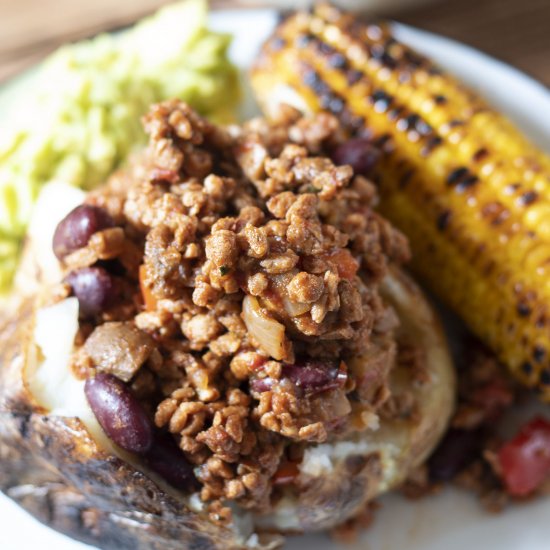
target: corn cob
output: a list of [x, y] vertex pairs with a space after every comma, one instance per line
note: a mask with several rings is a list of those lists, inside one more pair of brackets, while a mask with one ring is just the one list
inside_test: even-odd
[[412, 268], [427, 285], [462, 317], [472, 331], [488, 344], [521, 382], [537, 390], [546, 400], [550, 399], [550, 159], [527, 141], [510, 122], [490, 108], [482, 99], [444, 73], [428, 59], [395, 40], [388, 25], [359, 23], [354, 17], [323, 4], [310, 13], [298, 13], [286, 19], [264, 47], [252, 72], [252, 83], [260, 103], [269, 114], [278, 103], [287, 101], [308, 111], [328, 110], [336, 115], [352, 131], [367, 132], [384, 153], [373, 174], [381, 196], [381, 211], [409, 236], [413, 252]]

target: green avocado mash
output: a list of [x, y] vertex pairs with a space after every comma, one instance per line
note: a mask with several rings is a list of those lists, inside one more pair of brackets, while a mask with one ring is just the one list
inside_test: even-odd
[[207, 30], [207, 4], [205, 0], [189, 0], [166, 7], [124, 33], [101, 35], [90, 40], [63, 47], [46, 60], [32, 85], [19, 98], [12, 110], [16, 113], [15, 122], [0, 129], [0, 293], [8, 289], [17, 263], [18, 251], [31, 215], [32, 207], [42, 186], [52, 181], [61, 181], [87, 190], [100, 183], [136, 149], [145, 142], [140, 119], [151, 103], [173, 97], [178, 97], [188, 102], [203, 114], [218, 120], [226, 118], [235, 106], [239, 96], [238, 75], [226, 56], [231, 37]]

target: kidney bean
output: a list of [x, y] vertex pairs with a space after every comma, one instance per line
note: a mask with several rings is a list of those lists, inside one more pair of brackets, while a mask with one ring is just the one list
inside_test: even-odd
[[175, 488], [188, 492], [198, 489], [199, 485], [193, 473], [193, 466], [189, 463], [181, 450], [171, 437], [158, 435], [155, 440], [145, 459], [148, 466], [168, 483]]
[[331, 157], [335, 164], [339, 165], [350, 164], [356, 174], [367, 175], [373, 170], [380, 157], [380, 151], [374, 147], [372, 143], [369, 139], [362, 137], [358, 137], [349, 140], [338, 146], [332, 153]]
[[279, 467], [272, 479], [272, 481], [275, 486], [280, 485], [287, 485], [293, 483], [300, 474], [300, 470], [298, 464], [294, 462], [288, 461], [284, 461]]
[[146, 412], [131, 391], [121, 380], [110, 374], [101, 373], [85, 381], [85, 394], [89, 404], [100, 425], [111, 440], [126, 451], [138, 454], [144, 454], [151, 449], [153, 442], [153, 425]]
[[[304, 362], [290, 365], [282, 365], [281, 378], [290, 380], [294, 385], [308, 395], [314, 395], [332, 389], [343, 386], [347, 378], [347, 374], [339, 368], [339, 362], [330, 360], [318, 361], [309, 360]], [[260, 393], [270, 390], [274, 383], [274, 381], [271, 377], [252, 379], [250, 382], [250, 388], [254, 391]]]
[[251, 390], [257, 393], [262, 393], [271, 389], [274, 383], [274, 379], [270, 377], [260, 378], [251, 379], [249, 384]]
[[306, 394], [315, 394], [319, 393], [342, 386], [347, 379], [347, 375], [339, 369], [339, 362], [329, 360], [327, 361], [307, 361], [301, 364], [284, 365], [282, 369], [282, 377], [290, 379], [296, 386], [302, 388]]
[[55, 231], [53, 239], [53, 252], [60, 261], [69, 254], [85, 246], [93, 234], [104, 229], [115, 226], [111, 217], [104, 209], [86, 204], [77, 207], [68, 214], [58, 225]]
[[99, 313], [111, 304], [116, 298], [119, 285], [117, 283], [116, 279], [102, 267], [85, 267], [73, 271], [69, 273], [65, 280], [71, 287], [73, 293], [77, 298], [79, 302], [81, 316], [86, 317], [92, 316]]
[[482, 429], [472, 430], [450, 429], [428, 462], [430, 477], [433, 481], [448, 481], [463, 470], [477, 458], [481, 451], [484, 437], [484, 433]]

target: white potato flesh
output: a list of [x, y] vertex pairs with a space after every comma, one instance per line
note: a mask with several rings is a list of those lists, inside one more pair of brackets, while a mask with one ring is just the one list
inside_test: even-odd
[[263, 313], [256, 298], [247, 294], [242, 302], [243, 318], [248, 332], [256, 341], [262, 350], [275, 359], [280, 360], [284, 359], [285, 355], [285, 327], [279, 322]]

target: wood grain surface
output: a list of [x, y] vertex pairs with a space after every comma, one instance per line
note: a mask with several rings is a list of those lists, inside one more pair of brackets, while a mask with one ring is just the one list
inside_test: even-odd
[[550, 0], [450, 0], [445, 2], [397, 15], [398, 20], [441, 34], [473, 46], [515, 66], [541, 81], [550, 87]]
[[[514, 65], [550, 86], [550, 0], [444, 0], [439, 3], [393, 14], [399, 20], [467, 43]], [[0, 81], [7, 79], [44, 57], [64, 42], [94, 35], [101, 30], [110, 30], [127, 25], [166, 2], [165, 0], [94, 0], [90, 2], [82, 0], [0, 0]], [[245, 1], [213, 1], [214, 7], [242, 6]], [[257, 1], [256, 5], [275, 5], [278, 3]]]

